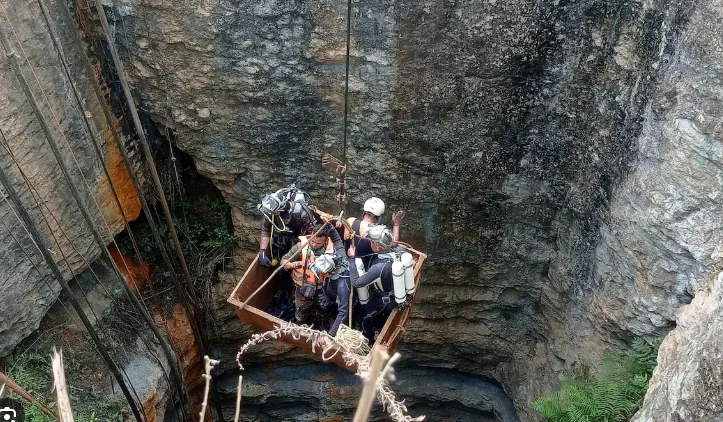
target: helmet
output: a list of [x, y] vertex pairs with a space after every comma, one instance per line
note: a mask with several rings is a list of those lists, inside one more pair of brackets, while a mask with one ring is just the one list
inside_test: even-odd
[[257, 209], [261, 212], [266, 215], [276, 212], [283, 211], [286, 207], [288, 203], [288, 198], [278, 192], [276, 193], [263, 196], [261, 203], [257, 205]]
[[369, 212], [374, 215], [378, 217], [382, 215], [385, 210], [385, 206], [384, 202], [380, 199], [376, 197], [372, 197], [367, 200], [364, 205], [363, 209], [365, 212]]
[[315, 259], [314, 266], [318, 273], [328, 273], [332, 271], [336, 266], [333, 255], [329, 254], [323, 254]]
[[368, 239], [372, 242], [376, 244], [380, 247], [384, 249], [390, 249], [395, 239], [392, 231], [388, 229], [385, 225], [370, 224], [366, 237]]

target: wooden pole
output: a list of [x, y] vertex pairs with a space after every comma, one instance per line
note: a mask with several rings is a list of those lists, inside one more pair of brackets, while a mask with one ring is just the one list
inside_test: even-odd
[[368, 422], [371, 410], [379, 383], [378, 382], [380, 375], [386, 363], [390, 359], [385, 347], [380, 346], [373, 349], [371, 358], [370, 367], [353, 421], [354, 422]]
[[31, 395], [25, 390], [16, 383], [8, 376], [0, 371], [0, 384], [4, 384], [11, 390], [23, 398], [37, 407], [45, 414], [58, 421], [58, 417], [50, 410], [38, 400]]
[[58, 353], [54, 348], [52, 359], [52, 368], [54, 379], [54, 388], [56, 392], [57, 400], [57, 405], [59, 413], [59, 418], [60, 422], [74, 422], [74, 419], [68, 393], [68, 389], [65, 378], [64, 368], [62, 356], [62, 352]]
[[237, 388], [237, 396], [236, 400], [235, 413], [234, 422], [239, 422], [240, 418], [241, 401], [242, 395], [242, 386], [243, 376], [239, 375], [238, 383]]

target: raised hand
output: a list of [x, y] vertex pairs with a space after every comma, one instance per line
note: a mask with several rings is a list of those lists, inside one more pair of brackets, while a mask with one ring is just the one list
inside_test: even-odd
[[401, 226], [401, 225], [406, 213], [406, 211], [400, 210], [401, 211], [397, 211], [392, 214], [392, 220], [393, 226]]

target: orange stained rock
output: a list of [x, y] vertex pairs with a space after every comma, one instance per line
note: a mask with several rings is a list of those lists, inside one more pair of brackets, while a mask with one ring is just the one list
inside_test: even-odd
[[132, 290], [137, 293], [139, 287], [143, 286], [149, 280], [150, 270], [148, 263], [137, 263], [128, 255], [123, 253], [116, 248], [114, 244], [110, 244], [107, 249], [122, 274], [128, 282]]
[[[106, 155], [106, 162], [109, 174], [116, 192], [123, 211], [128, 221], [132, 221], [138, 218], [141, 210], [141, 205], [129, 173], [113, 137], [110, 128], [106, 128], [104, 135], [107, 147]], [[103, 198], [103, 203], [111, 204], [114, 213], [118, 213], [117, 206], [107, 178], [102, 178], [100, 184], [100, 191], [102, 196], [108, 196]]]
[[[193, 419], [198, 419], [203, 398], [204, 385], [205, 381], [202, 376], [204, 372], [203, 356], [195, 343], [194, 335], [188, 317], [183, 306], [179, 304], [176, 304], [173, 311], [173, 315], [166, 320], [166, 324], [172, 346], [175, 349], [180, 360], [179, 364], [183, 373], [184, 383], [190, 398], [190, 407], [192, 414], [197, 416]], [[206, 415], [209, 421], [211, 412], [207, 410]], [[162, 320], [161, 315], [157, 314], [155, 319]]]

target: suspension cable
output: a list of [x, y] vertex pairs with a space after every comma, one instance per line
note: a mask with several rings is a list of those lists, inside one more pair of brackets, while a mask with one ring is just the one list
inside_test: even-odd
[[[135, 240], [112, 179], [96, 140], [89, 121], [84, 111], [80, 95], [74, 83], [54, 25], [43, 0], [38, 0], [47, 28], [65, 74], [68, 80], [85, 129], [89, 137], [94, 150], [100, 162], [110, 187], [114, 199], [127, 230], [135, 247]], [[139, 302], [132, 291], [127, 291], [134, 303], [139, 309], [143, 317], [160, 343], [163, 352], [171, 367], [172, 372], [181, 401], [184, 402], [183, 398], [185, 390], [177, 360], [165, 339], [161, 334], [148, 312], [147, 307]], [[121, 258], [132, 278], [132, 274], [122, 256]], [[106, 221], [106, 228], [110, 230]]]
[[[41, 281], [49, 290], [52, 296], [56, 295], [55, 291], [48, 281], [45, 276], [29, 254], [18, 238], [15, 235], [11, 229], [3, 219], [0, 219], [0, 223], [19, 247], [25, 257], [39, 276]], [[35, 247], [40, 252], [40, 246], [36, 244], [22, 220], [17, 214], [4, 195], [2, 195], [8, 206], [17, 219]], [[62, 306], [71, 318], [73, 318], [73, 313], [69, 310], [64, 302], [60, 301], [61, 306]]]
[[[24, 207], [16, 191], [12, 186], [3, 169], [0, 166], [0, 182], [7, 193], [17, 212], [21, 218], [25, 226], [30, 232], [32, 238], [35, 243], [40, 246], [39, 250], [41, 254], [50, 268], [63, 290], [68, 296], [72, 306], [95, 344], [98, 351], [112, 373], [123, 393], [137, 421], [142, 421], [141, 413], [131, 394], [125, 381], [121, 376], [117, 365], [107, 352], [106, 347], [100, 339], [74, 294], [65, 280], [44, 243], [36, 227]], [[6, 49], [6, 53], [13, 63], [13, 50], [9, 48], [9, 43], [5, 34], [4, 29], [0, 26], [0, 39]], [[17, 65], [15, 62], [14, 69]]]
[[[31, 105], [41, 127], [47, 139], [53, 153], [70, 188], [72, 194], [78, 204], [80, 210], [90, 227], [91, 231], [96, 239], [99, 243], [102, 251], [108, 254], [96, 229], [93, 227], [91, 219], [83, 205], [78, 193], [63, 162], [46, 121], [45, 120], [18, 64], [17, 56], [11, 46], [10, 42], [4, 29], [0, 25], [0, 39], [6, 51], [6, 55], [11, 63], [14, 72], [27, 98]], [[112, 372], [117, 375], [117, 379], [133, 413], [138, 421], [142, 421], [143, 419], [139, 410], [122, 378], [121, 378], [116, 365], [110, 358], [105, 350], [99, 350], [103, 356], [108, 358], [107, 363]], [[57, 276], [62, 280], [63, 284], [67, 285], [54, 262], [52, 262], [52, 267], [57, 272]], [[19, 201], [15, 206], [20, 206]], [[101, 345], [100, 341], [98, 338], [98, 344]], [[83, 313], [83, 317], [87, 319]], [[9, 185], [6, 190], [10, 188]], [[110, 261], [113, 262], [111, 257]]]
[[188, 294], [194, 304], [197, 304], [190, 273], [188, 269], [171, 215], [154, 161], [144, 130], [137, 111], [137, 106], [130, 90], [122, 63], [110, 33], [110, 30], [106, 15], [103, 7], [102, 0], [96, 0], [96, 7], [103, 29], [104, 35], [108, 44], [125, 97], [129, 105], [129, 109], [133, 122], [155, 185], [171, 235], [173, 239], [177, 254], [182, 267], [183, 272], [186, 279]]
[[352, 0], [348, 0], [347, 5], [346, 38], [345, 67], [344, 109], [343, 116], [342, 160], [343, 170], [340, 175], [339, 188], [339, 212], [345, 211], [346, 195], [346, 182], [347, 148], [348, 116], [349, 90], [350, 56], [351, 19], [352, 5]]
[[[117, 129], [101, 88], [95, 77], [92, 64], [85, 54], [81, 56], [86, 73], [92, 85], [113, 138], [118, 148], [124, 163], [127, 169], [136, 192], [141, 203], [141, 207], [148, 222], [156, 245], [158, 248], [163, 261], [168, 270], [173, 285], [189, 320], [194, 335], [196, 344], [200, 345], [202, 344], [199, 340], [200, 334], [193, 318], [194, 313], [187, 294], [184, 289], [176, 274], [176, 270], [171, 262], [170, 257], [156, 225], [154, 216], [138, 178], [134, 170], [122, 137]], [[63, 12], [69, 17], [68, 8], [63, 8]], [[187, 403], [181, 403], [185, 410]]]
[[[168, 270], [173, 284], [188, 316], [193, 315], [191, 305], [181, 283], [178, 280], [175, 269], [171, 261], [157, 226], [156, 227], [155, 219], [138, 178], [135, 173], [122, 137], [115, 126], [114, 120], [106, 102], [102, 90], [93, 73], [93, 67], [87, 56], [84, 53], [81, 57], [85, 65], [85, 69], [88, 77], [92, 85], [106, 120], [134, 186], [136, 192], [141, 203], [141, 207], [148, 222], [156, 245], [159, 249], [162, 259]], [[68, 8], [62, 8], [69, 20]], [[139, 252], [136, 252], [141, 259]]]
[[[153, 158], [137, 110], [136, 103], [132, 96], [123, 65], [112, 38], [102, 0], [96, 0], [95, 5], [112, 58], [122, 87], [141, 146], [154, 182], [168, 227], [175, 246], [177, 256], [181, 265], [187, 286], [187, 292], [192, 303], [198, 304], [190, 274], [164, 193]], [[188, 318], [194, 332], [195, 339], [203, 354], [210, 356], [210, 348], [206, 340], [201, 334], [198, 324], [199, 314], [191, 313]], [[217, 411], [217, 416], [221, 422], [224, 421], [221, 407], [214, 387], [213, 401]]]

